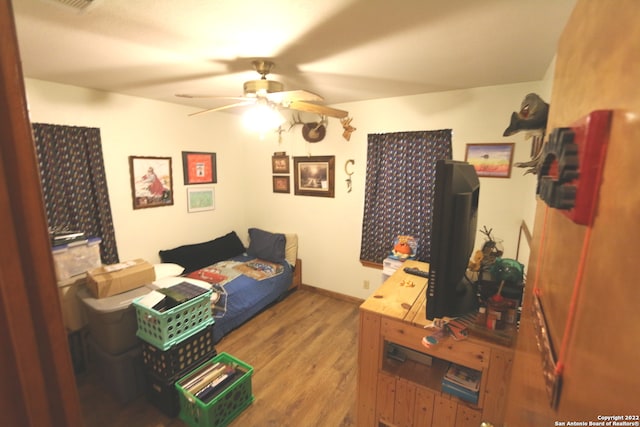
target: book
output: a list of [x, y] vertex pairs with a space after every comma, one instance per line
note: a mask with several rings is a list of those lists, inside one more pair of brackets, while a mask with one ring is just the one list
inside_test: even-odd
[[444, 379], [453, 384], [456, 384], [473, 392], [477, 392], [479, 390], [481, 377], [481, 372], [467, 367], [451, 363], [445, 374]]
[[477, 404], [479, 396], [479, 391], [472, 391], [455, 383], [450, 382], [445, 378], [443, 378], [442, 383], [442, 392], [444, 392], [455, 396], [470, 403]]

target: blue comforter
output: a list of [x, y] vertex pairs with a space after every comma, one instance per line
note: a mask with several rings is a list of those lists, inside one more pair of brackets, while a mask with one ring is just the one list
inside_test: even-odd
[[[293, 274], [293, 269], [287, 262], [282, 261], [283, 272], [275, 276], [258, 281], [242, 274], [223, 285], [226, 301], [226, 310], [216, 315], [214, 327], [214, 343], [218, 342], [231, 331], [244, 323], [284, 295], [292, 282]], [[256, 258], [246, 255], [239, 255], [230, 260], [244, 262], [249, 261]]]

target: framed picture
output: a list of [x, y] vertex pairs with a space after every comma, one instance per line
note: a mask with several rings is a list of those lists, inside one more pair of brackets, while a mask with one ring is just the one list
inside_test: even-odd
[[308, 156], [306, 157], [294, 157], [294, 193], [297, 195], [302, 195], [334, 198], [335, 186], [335, 156]]
[[289, 156], [283, 155], [273, 155], [272, 158], [272, 172], [275, 174], [286, 174], [290, 173], [290, 166]]
[[129, 156], [129, 162], [133, 203], [133, 208], [138, 209], [155, 207], [173, 205], [172, 170], [171, 157], [151, 157]]
[[188, 212], [197, 212], [213, 210], [215, 209], [215, 198], [214, 187], [195, 187], [187, 189]]
[[198, 152], [183, 152], [182, 153], [184, 180], [184, 185], [201, 184], [209, 184], [217, 182], [216, 153]]
[[465, 160], [473, 165], [479, 177], [510, 178], [513, 158], [514, 143], [481, 143], [477, 144], [466, 144]]
[[288, 176], [273, 176], [273, 192], [276, 193], [290, 193], [290, 177]]

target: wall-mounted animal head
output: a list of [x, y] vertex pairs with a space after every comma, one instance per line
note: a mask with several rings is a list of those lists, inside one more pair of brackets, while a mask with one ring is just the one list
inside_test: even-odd
[[296, 125], [302, 125], [302, 135], [305, 140], [312, 143], [321, 142], [319, 141], [323, 140], [326, 134], [326, 128], [328, 121], [326, 116], [321, 116], [321, 120], [317, 122], [303, 122], [301, 119], [300, 114], [295, 115], [291, 115], [293, 120], [290, 124], [289, 130]]
[[534, 93], [528, 93], [525, 97], [521, 104], [520, 110], [512, 113], [509, 126], [504, 131], [503, 136], [509, 136], [522, 131], [539, 131], [543, 134], [546, 127], [549, 110], [549, 104], [542, 100], [540, 96]]

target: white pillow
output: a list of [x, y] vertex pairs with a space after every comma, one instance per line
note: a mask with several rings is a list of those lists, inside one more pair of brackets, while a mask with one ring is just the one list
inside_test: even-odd
[[153, 265], [156, 279], [162, 279], [168, 277], [176, 277], [184, 272], [184, 267], [177, 264], [171, 263], [160, 263]]

